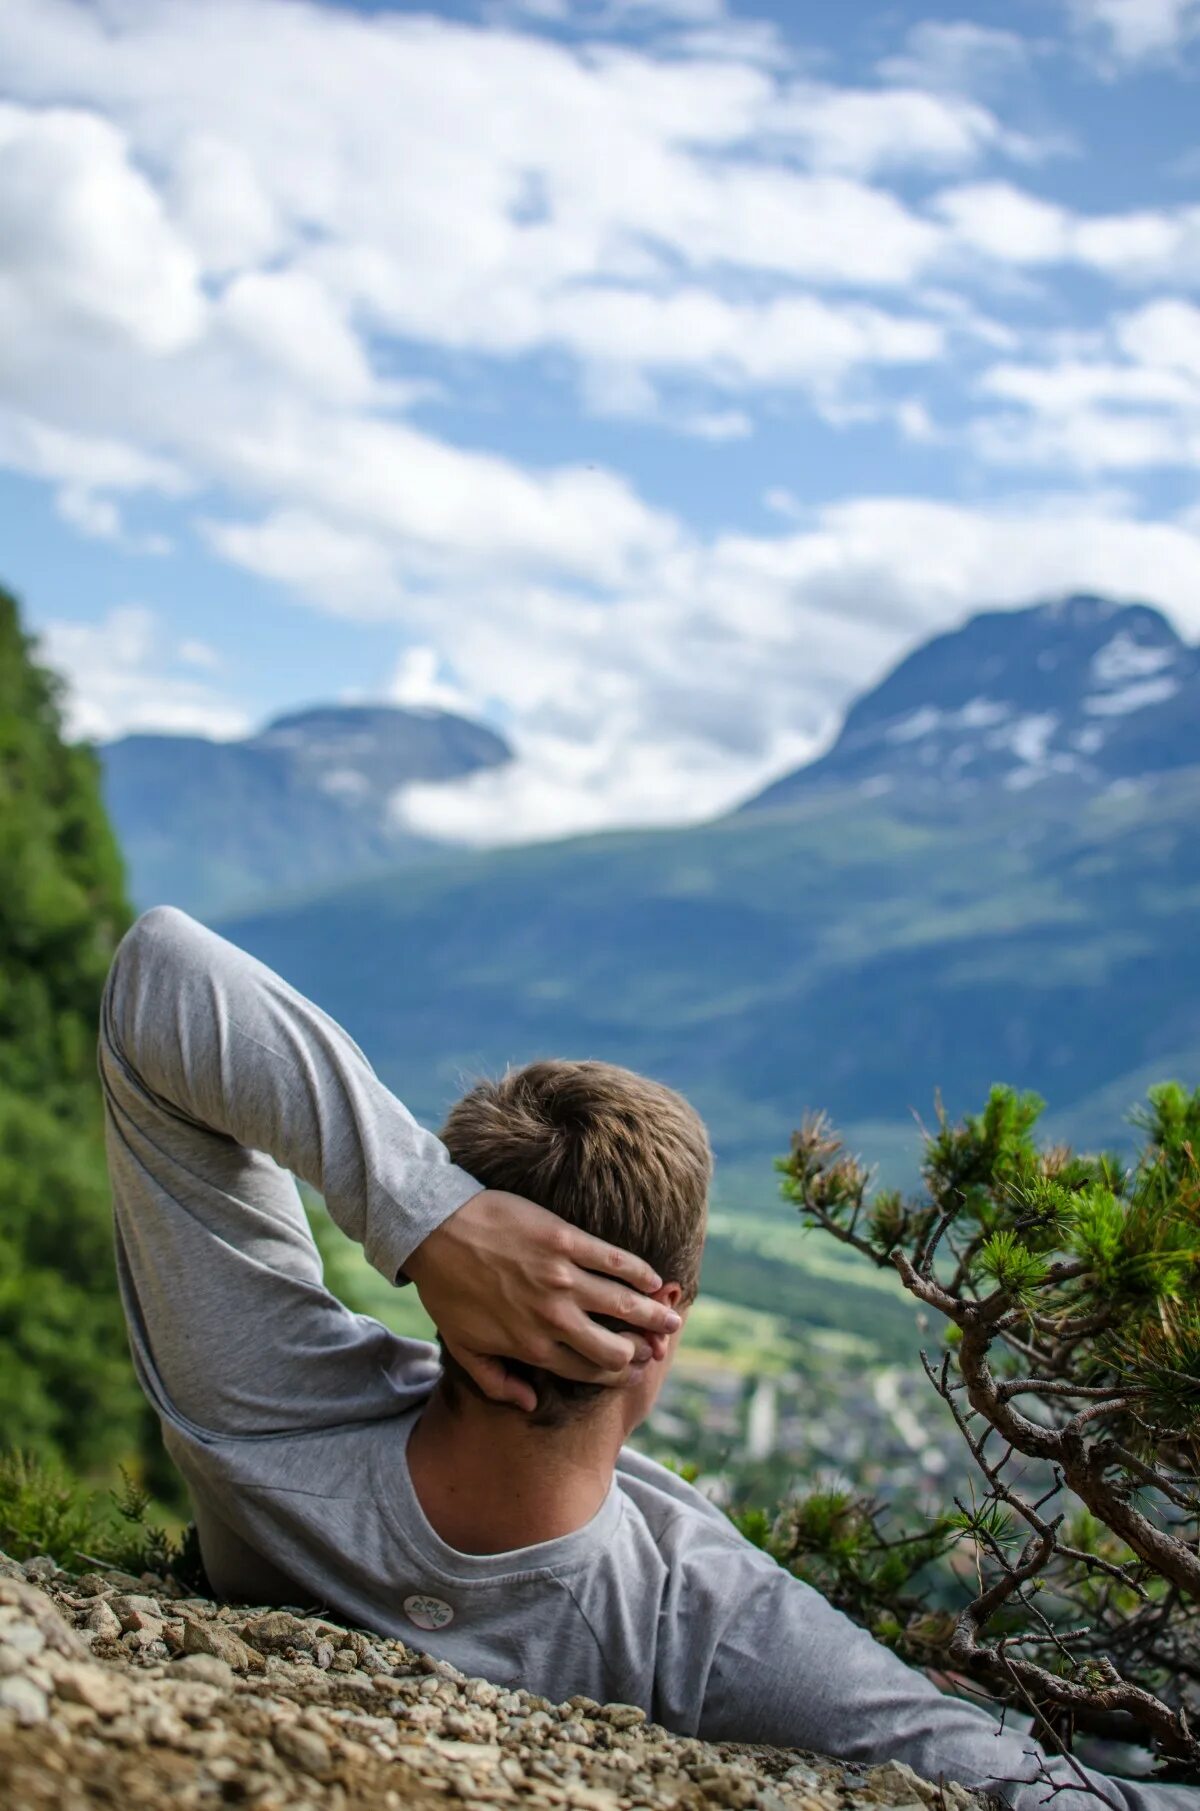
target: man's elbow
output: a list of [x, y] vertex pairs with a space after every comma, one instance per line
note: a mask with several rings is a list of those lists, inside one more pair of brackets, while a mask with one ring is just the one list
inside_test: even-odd
[[176, 974], [199, 927], [186, 913], [174, 906], [158, 905], [145, 910], [122, 937], [113, 956], [105, 988], [101, 1044], [110, 1039], [118, 1048], [130, 1052], [138, 1015], [138, 1004], [168, 983], [172, 974]]

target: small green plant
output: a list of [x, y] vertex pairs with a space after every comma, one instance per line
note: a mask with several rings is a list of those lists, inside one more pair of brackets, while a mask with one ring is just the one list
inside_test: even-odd
[[45, 1553], [67, 1572], [97, 1565], [139, 1576], [146, 1572], [175, 1579], [187, 1589], [207, 1591], [194, 1527], [190, 1524], [177, 1539], [151, 1517], [152, 1497], [123, 1467], [121, 1488], [102, 1492], [80, 1484], [59, 1467], [32, 1454], [20, 1452], [0, 1456], [0, 1549], [18, 1561]]

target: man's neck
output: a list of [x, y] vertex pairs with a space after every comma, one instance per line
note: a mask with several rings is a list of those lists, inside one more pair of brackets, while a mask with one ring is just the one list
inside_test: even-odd
[[407, 1454], [411, 1482], [426, 1518], [445, 1542], [463, 1553], [490, 1554], [530, 1546], [574, 1532], [592, 1519], [607, 1496], [625, 1428], [602, 1408], [562, 1428], [531, 1427], [517, 1411], [484, 1404], [463, 1392], [452, 1410], [439, 1387], [430, 1398], [409, 1440]]

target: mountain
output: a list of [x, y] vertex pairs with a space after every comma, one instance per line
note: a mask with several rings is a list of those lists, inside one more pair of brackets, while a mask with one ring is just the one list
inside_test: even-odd
[[[874, 1337], [895, 1307], [850, 1259], [835, 1268], [778, 1203], [771, 1164], [807, 1108], [825, 1108], [885, 1180], [915, 1182], [921, 1120], [930, 1124], [939, 1090], [951, 1115], [978, 1109], [993, 1081], [1039, 1090], [1052, 1105], [1047, 1134], [1109, 1146], [1134, 1139], [1122, 1116], [1158, 1078], [1200, 1083], [1200, 760], [1193, 717], [1175, 701], [1195, 696], [1194, 657], [1153, 611], [1077, 601], [982, 619], [921, 651], [851, 711], [844, 740], [877, 730], [869, 765], [850, 748], [840, 780], [833, 751], [771, 809], [742, 810], [716, 822], [453, 855], [228, 922], [221, 927], [341, 1017], [389, 1083], [432, 1126], [472, 1076], [546, 1054], [604, 1057], [657, 1075], [688, 1093], [710, 1123], [719, 1162], [707, 1288], [726, 1300]], [[976, 782], [970, 809], [938, 809], [936, 792], [913, 793], [936, 763], [912, 762], [915, 737], [887, 739], [887, 728], [921, 710], [953, 718], [978, 696], [1057, 721], [1048, 751], [1093, 725], [1112, 736], [1086, 752], [1093, 767], [1007, 784], [1034, 763], [974, 730]], [[1133, 689], [1161, 680], [1156, 702]]]
[[202, 915], [249, 908], [280, 892], [364, 876], [423, 855], [437, 845], [406, 831], [395, 810], [395, 796], [407, 783], [451, 781], [510, 760], [509, 746], [490, 729], [448, 712], [377, 706], [322, 706], [279, 717], [247, 740], [219, 742], [196, 736], [132, 734], [101, 748], [105, 797], [128, 861], [132, 891], [138, 903], [173, 902]]
[[956, 631], [936, 637], [904, 659], [880, 685], [852, 706], [837, 740], [824, 756], [775, 782], [741, 809], [784, 806], [816, 789], [853, 787], [866, 796], [889, 796], [914, 806], [974, 801], [996, 787], [1017, 793], [1048, 785], [1088, 790], [1200, 763], [1200, 651], [1184, 643], [1159, 612], [1142, 604], [1121, 604], [1081, 594], [1026, 610], [981, 612]]

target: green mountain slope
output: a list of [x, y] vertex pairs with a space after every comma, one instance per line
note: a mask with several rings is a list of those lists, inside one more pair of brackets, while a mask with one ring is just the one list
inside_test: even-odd
[[996, 801], [976, 819], [909, 821], [852, 792], [823, 791], [783, 810], [761, 810], [693, 829], [608, 836], [458, 857], [223, 926], [347, 1023], [391, 1085], [431, 1125], [472, 1075], [541, 1054], [599, 1055], [652, 1073], [683, 1089], [708, 1117], [718, 1154], [717, 1221], [705, 1284], [725, 1300], [776, 1308], [806, 1324], [870, 1330], [889, 1355], [914, 1351], [913, 1317], [881, 1278], [847, 1261], [829, 1276], [776, 1201], [771, 1163], [807, 1107], [828, 1108], [861, 1152], [898, 1182], [913, 1176], [920, 1146], [914, 1114], [930, 1122], [938, 1089], [952, 1114], [978, 1107], [994, 1080], [1037, 1089], [1053, 1103], [1055, 1134], [1111, 1142], [1147, 1079], [1200, 1076], [1200, 958], [1193, 932], [1200, 895], [1200, 769], [1187, 769], [1125, 794], [1044, 793]]
[[1200, 959], [1192, 934], [1200, 890], [1200, 769], [1187, 769], [1137, 793], [1013, 799], [973, 821], [911, 823], [851, 794], [823, 793], [787, 810], [749, 814], [693, 829], [616, 835], [460, 857], [237, 921], [225, 927], [344, 1018], [417, 1109], [435, 1117], [470, 1072], [548, 1052], [599, 1055], [653, 1071], [689, 1092], [709, 1118], [722, 1158], [731, 1166], [775, 1152], [805, 1105], [824, 1105], [843, 1123], [904, 1126], [913, 1110], [928, 1115], [940, 1087], [952, 1112], [976, 1105], [997, 1078], [1046, 1092], [1061, 1119], [1125, 1074], [1200, 1052]]

